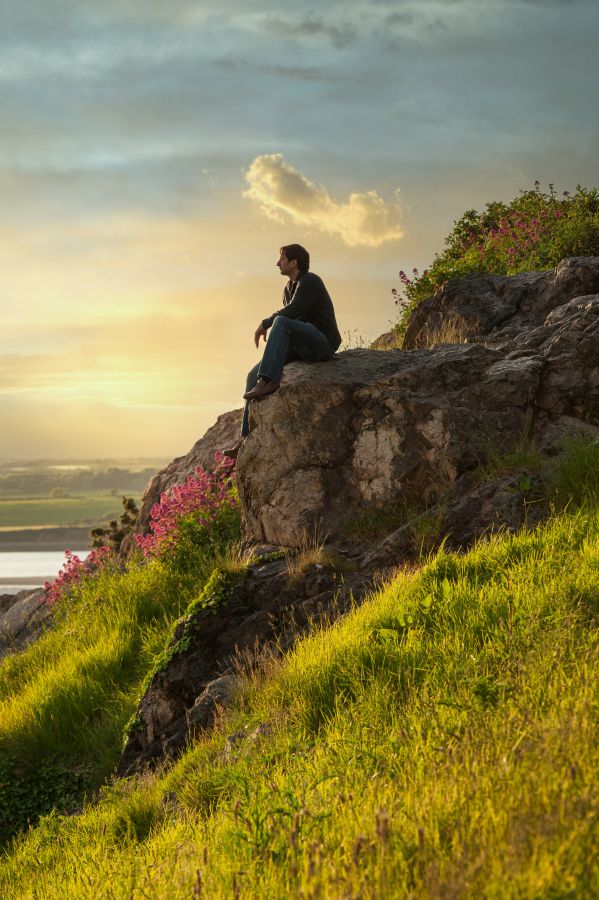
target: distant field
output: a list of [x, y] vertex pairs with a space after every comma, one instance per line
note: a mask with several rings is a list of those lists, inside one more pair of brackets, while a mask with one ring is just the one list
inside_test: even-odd
[[[126, 491], [118, 492], [114, 495], [105, 490], [89, 488], [81, 488], [77, 487], [75, 490], [67, 491], [71, 496], [63, 499], [79, 500], [86, 499], [94, 499], [103, 498], [107, 500], [111, 499], [120, 507], [122, 496], [137, 496], [139, 492]], [[28, 501], [32, 500], [41, 501], [51, 501], [48, 490], [42, 491], [30, 491], [26, 492], [20, 491], [2, 491], [0, 494], [0, 502], [9, 501]]]
[[46, 526], [91, 526], [108, 521], [119, 516], [122, 510], [121, 496], [117, 496], [93, 494], [93, 492], [81, 492], [80, 495], [68, 498], [0, 499], [0, 528], [22, 528]]

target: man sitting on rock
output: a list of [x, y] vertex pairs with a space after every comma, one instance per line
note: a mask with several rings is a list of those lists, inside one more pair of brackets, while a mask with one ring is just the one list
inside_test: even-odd
[[309, 271], [309, 253], [299, 244], [291, 244], [280, 248], [280, 256], [276, 264], [281, 274], [289, 278], [283, 293], [283, 307], [261, 322], [254, 335], [255, 344], [258, 348], [261, 336], [266, 342], [267, 330], [271, 329], [261, 362], [254, 366], [248, 374], [246, 384], [245, 403], [240, 440], [235, 446], [224, 451], [225, 455], [232, 458], [237, 456], [244, 437], [249, 433], [249, 403], [253, 400], [260, 400], [279, 390], [284, 365], [295, 360], [318, 362], [331, 359], [341, 342], [331, 299], [320, 277]]

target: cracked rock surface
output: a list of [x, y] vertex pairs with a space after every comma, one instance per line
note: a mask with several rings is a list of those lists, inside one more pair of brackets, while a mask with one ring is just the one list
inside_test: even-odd
[[599, 257], [571, 257], [561, 261], [556, 268], [543, 272], [522, 273], [514, 276], [474, 275], [458, 279], [451, 279], [432, 296], [418, 305], [410, 317], [404, 341], [404, 349], [413, 349], [421, 345], [435, 333], [442, 333], [445, 323], [453, 321], [458, 323], [468, 341], [477, 342], [490, 340], [494, 342], [515, 337], [526, 329], [542, 325], [550, 312], [575, 297], [599, 293]]
[[[238, 483], [246, 538], [299, 548], [309, 534], [338, 540], [360, 511], [400, 502], [433, 504], [464, 475], [485, 461], [491, 449], [497, 454], [510, 452], [527, 433], [537, 436], [560, 417], [572, 417], [584, 423], [599, 425], [599, 292], [566, 299], [561, 305], [558, 287], [599, 286], [599, 260], [564, 261], [550, 280], [549, 274], [516, 276], [519, 321], [528, 302], [520, 296], [525, 287], [540, 299], [543, 311], [551, 306], [540, 324], [521, 326], [517, 336], [507, 339], [504, 331], [497, 346], [467, 343], [404, 351], [351, 350], [338, 354], [332, 362], [315, 364], [295, 363], [286, 366], [281, 390], [265, 400], [251, 405], [252, 431], [238, 457]], [[487, 281], [484, 293], [470, 299], [473, 307], [486, 304]], [[540, 312], [535, 308], [526, 321], [537, 321]], [[512, 293], [503, 279], [501, 298]], [[474, 289], [481, 280], [464, 279], [469, 284]]]

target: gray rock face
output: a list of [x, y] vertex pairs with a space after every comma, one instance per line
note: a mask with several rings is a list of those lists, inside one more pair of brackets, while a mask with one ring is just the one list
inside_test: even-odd
[[194, 729], [207, 727], [211, 722], [219, 706], [224, 706], [230, 701], [234, 688], [234, 677], [228, 673], [208, 683], [201, 693], [196, 699], [192, 708], [187, 711], [186, 716], [188, 731], [193, 733]]
[[548, 514], [548, 503], [544, 497], [541, 476], [522, 471], [485, 480], [470, 472], [458, 479], [450, 495], [437, 505], [416, 514], [407, 522], [367, 549], [359, 561], [362, 571], [385, 570], [411, 559], [418, 558], [420, 554], [436, 550], [442, 541], [447, 550], [464, 550], [477, 539], [494, 531], [515, 532], [524, 526], [533, 527]]
[[31, 590], [23, 590], [14, 595], [0, 595], [0, 659], [13, 651], [21, 650], [39, 636], [50, 614], [52, 609], [45, 601], [45, 592], [41, 587]]
[[442, 333], [448, 322], [457, 322], [466, 340], [476, 342], [514, 337], [527, 328], [541, 325], [552, 310], [573, 298], [599, 292], [599, 257], [574, 257], [562, 260], [553, 271], [524, 273], [514, 276], [475, 275], [459, 279], [451, 279], [431, 297], [419, 305], [412, 314], [407, 328], [403, 346], [406, 350], [429, 345], [432, 336]]
[[[240, 430], [242, 410], [235, 410], [220, 415], [216, 422], [194, 445], [186, 455], [175, 459], [164, 469], [157, 473], [148, 484], [141, 501], [139, 514], [134, 533], [144, 534], [148, 532], [151, 519], [151, 511], [154, 505], [160, 501], [161, 494], [176, 485], [182, 483], [201, 466], [205, 471], [212, 471], [215, 465], [214, 458], [215, 452], [231, 446], [237, 441]], [[127, 538], [122, 553], [127, 554], [133, 544], [132, 538]]]
[[510, 452], [530, 429], [536, 436], [559, 417], [567, 416], [599, 425], [599, 294], [569, 297], [573, 291], [599, 285], [599, 257], [588, 260], [565, 260], [554, 273], [529, 274], [511, 279], [483, 278], [463, 280], [453, 294], [494, 327], [507, 321], [523, 323], [514, 339], [503, 329], [496, 347], [474, 344], [442, 345], [430, 350], [388, 351], [353, 350], [338, 354], [332, 362], [315, 364], [293, 363], [285, 368], [283, 385], [277, 393], [251, 406], [252, 431], [239, 454], [237, 467], [244, 533], [250, 539], [298, 548], [313, 533], [331, 540], [342, 537], [348, 522], [367, 506], [380, 507], [400, 501], [433, 503], [463, 476], [484, 461], [491, 449], [496, 453]]
[[571, 416], [562, 416], [550, 421], [539, 437], [539, 449], [542, 455], [548, 458], [554, 456], [562, 450], [565, 442], [575, 436], [581, 435], [599, 443], [599, 427]]

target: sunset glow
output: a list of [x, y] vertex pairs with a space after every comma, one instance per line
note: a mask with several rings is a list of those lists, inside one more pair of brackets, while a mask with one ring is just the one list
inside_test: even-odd
[[536, 178], [564, 189], [597, 182], [599, 139], [596, 111], [596, 3], [495, 0], [350, 3], [295, 4], [292, 11], [271, 2], [202, 4], [189, 0], [161, 3], [34, 2], [5, 8], [1, 35], [0, 262], [0, 409], [3, 458], [184, 454], [220, 413], [240, 406], [246, 371], [259, 359], [252, 340], [256, 323], [279, 307], [283, 281], [275, 267], [279, 245], [297, 240], [310, 249], [313, 270], [324, 278], [335, 303], [341, 332], [372, 340], [396, 317], [392, 294], [399, 270], [427, 265], [462, 211], [531, 187]]

